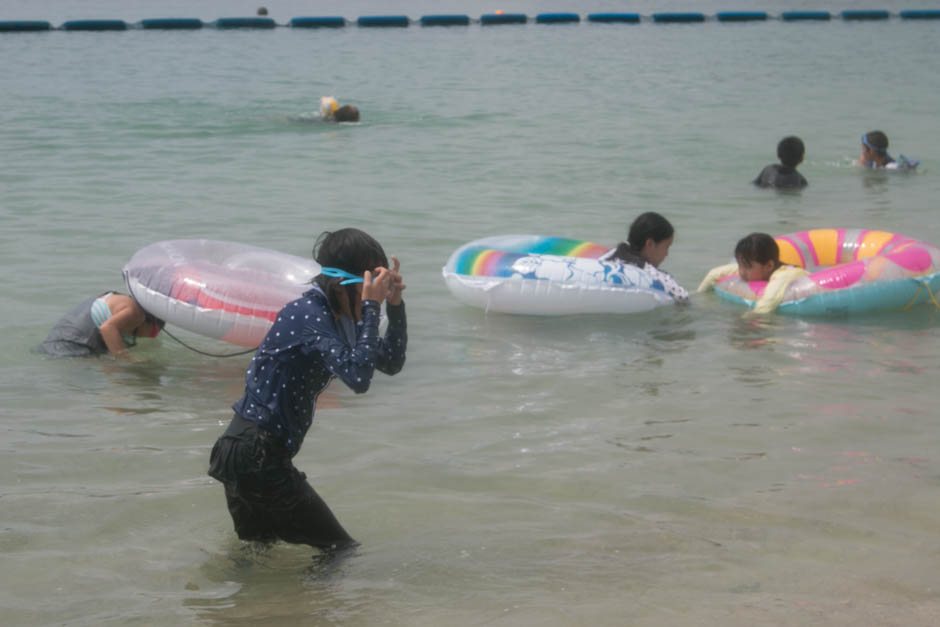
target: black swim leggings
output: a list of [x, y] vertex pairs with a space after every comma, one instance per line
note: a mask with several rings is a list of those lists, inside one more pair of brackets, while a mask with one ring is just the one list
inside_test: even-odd
[[277, 443], [273, 435], [261, 429], [254, 423], [236, 415], [226, 432], [215, 444], [210, 459], [210, 475], [223, 482], [229, 511], [232, 517], [236, 533], [243, 540], [270, 542], [280, 539], [287, 542], [306, 544], [325, 551], [347, 547], [356, 544], [341, 525], [323, 500], [306, 480], [306, 475], [294, 467], [289, 456]]

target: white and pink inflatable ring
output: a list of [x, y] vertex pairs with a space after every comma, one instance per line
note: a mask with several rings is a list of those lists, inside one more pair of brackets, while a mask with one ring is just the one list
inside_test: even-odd
[[124, 267], [124, 276], [127, 289], [146, 311], [168, 323], [198, 334], [246, 347], [258, 346], [281, 308], [310, 289], [310, 280], [320, 272], [320, 266], [311, 260], [245, 244], [210, 240], [168, 240], [152, 244], [139, 250]]

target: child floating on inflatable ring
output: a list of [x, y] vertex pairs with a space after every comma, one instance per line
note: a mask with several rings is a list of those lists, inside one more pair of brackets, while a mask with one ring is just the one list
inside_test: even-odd
[[[359, 394], [368, 391], [375, 369], [393, 376], [404, 366], [407, 338], [402, 279], [397, 258], [392, 257], [391, 268], [382, 246], [369, 235], [355, 228], [323, 233], [313, 248], [322, 272], [313, 279], [313, 286], [300, 298], [284, 306], [259, 347], [246, 374], [244, 396], [234, 404], [232, 422], [211, 449], [209, 475], [223, 483], [228, 506], [239, 539], [266, 542], [278, 540], [307, 544], [326, 552], [357, 544], [291, 461], [301, 447], [314, 416], [317, 398], [335, 377]], [[380, 308], [385, 300], [388, 325], [384, 338], [379, 335]]]
[[659, 269], [659, 265], [665, 260], [674, 238], [674, 229], [670, 222], [663, 216], [655, 212], [646, 212], [637, 217], [630, 226], [627, 241], [619, 243], [615, 249], [600, 259], [608, 261], [617, 261], [637, 266], [662, 284], [665, 292], [671, 296], [677, 303], [686, 303], [688, 299], [688, 292], [678, 284], [671, 274]]
[[349, 105], [340, 106], [335, 97], [322, 97], [320, 103], [320, 113], [321, 117], [324, 121], [341, 122], [358, 122], [360, 118], [359, 110], [355, 106]]
[[770, 234], [754, 232], [739, 240], [734, 250], [735, 263], [722, 265], [711, 269], [697, 289], [699, 293], [709, 291], [720, 279], [737, 273], [743, 281], [750, 283], [765, 281], [767, 285], [762, 295], [753, 308], [753, 313], [769, 313], [775, 310], [783, 300], [785, 291], [791, 282], [807, 273], [804, 269], [782, 264], [779, 258], [779, 246]]

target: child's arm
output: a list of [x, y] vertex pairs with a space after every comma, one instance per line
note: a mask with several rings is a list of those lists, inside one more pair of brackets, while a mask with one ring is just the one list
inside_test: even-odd
[[727, 276], [732, 275], [738, 272], [738, 263], [730, 263], [716, 267], [710, 270], [697, 288], [697, 292], [702, 293], [711, 290], [719, 280]]
[[406, 287], [399, 272], [400, 268], [400, 263], [396, 256], [391, 256], [392, 266], [389, 272], [390, 276], [389, 290], [386, 302], [386, 312], [388, 316], [389, 322], [385, 337], [379, 341], [377, 349], [377, 369], [386, 374], [393, 375], [400, 371], [404, 364], [407, 341], [407, 327], [404, 303], [402, 299], [402, 292]]
[[99, 328], [99, 332], [110, 353], [119, 358], [129, 358], [122, 336], [131, 334], [138, 326], [144, 322], [145, 316], [144, 312], [131, 298], [121, 295], [113, 295], [109, 304], [112, 314]]
[[687, 303], [689, 298], [688, 293], [670, 274], [647, 263], [644, 268], [644, 271], [651, 275], [657, 281], [662, 284], [663, 290], [677, 303]]
[[303, 332], [306, 338], [302, 346], [303, 353], [319, 360], [328, 371], [341, 380], [356, 393], [363, 393], [368, 390], [376, 366], [379, 337], [378, 325], [380, 306], [378, 302], [370, 299], [362, 301], [362, 321], [357, 327], [357, 337], [354, 344], [350, 345], [337, 328], [331, 311], [325, 303], [320, 303], [319, 311], [310, 314], [310, 319], [305, 322]]
[[785, 292], [788, 286], [795, 280], [808, 274], [806, 270], [794, 266], [784, 265], [777, 269], [770, 277], [763, 294], [753, 308], [752, 313], [759, 314], [770, 313], [776, 310], [785, 297]]
[[385, 337], [379, 340], [376, 353], [377, 357], [376, 368], [385, 374], [393, 375], [399, 372], [404, 365], [407, 342], [407, 327], [404, 301], [397, 305], [393, 305], [390, 298], [386, 307], [386, 311], [389, 322]]

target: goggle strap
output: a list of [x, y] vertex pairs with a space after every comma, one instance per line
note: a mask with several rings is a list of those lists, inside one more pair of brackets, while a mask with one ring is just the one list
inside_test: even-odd
[[338, 268], [328, 267], [321, 267], [321, 274], [333, 278], [345, 278], [346, 280], [340, 282], [340, 285], [343, 285], [359, 283], [363, 283], [365, 279]]

